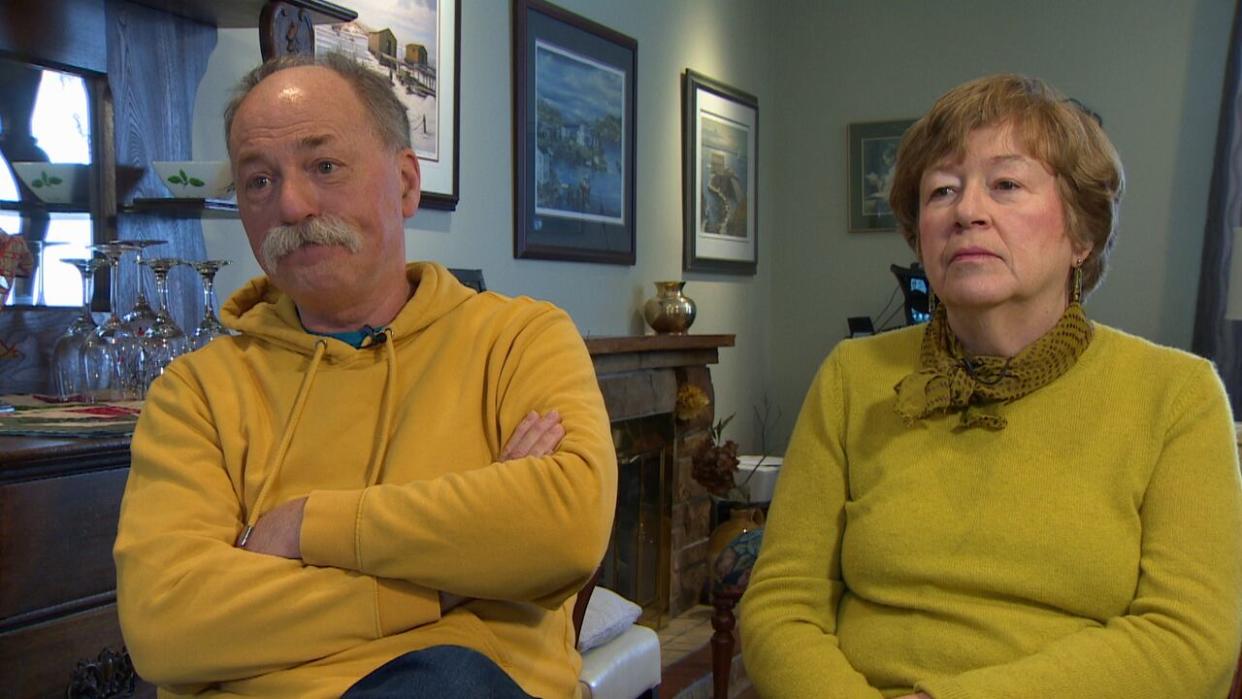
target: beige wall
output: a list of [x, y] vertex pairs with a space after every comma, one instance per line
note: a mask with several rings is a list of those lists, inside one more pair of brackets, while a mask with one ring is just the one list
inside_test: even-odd
[[776, 211], [771, 213], [778, 238], [772, 261], [779, 273], [773, 289], [772, 385], [786, 411], [796, 410], [820, 360], [846, 334], [845, 317], [878, 313], [896, 285], [888, 264], [912, 262], [913, 255], [897, 233], [849, 234], [846, 221], [845, 138], [847, 123], [918, 117], [947, 88], [981, 74], [1008, 71], [1040, 76], [1100, 112], [1127, 169], [1128, 191], [1122, 207], [1120, 236], [1104, 286], [1086, 304], [1091, 317], [1159, 342], [1189, 348], [1212, 154], [1233, 2], [1225, 0], [1050, 0], [1038, 2], [969, 2], [783, 0], [778, 18], [776, 110], [770, 110], [766, 128], [776, 128]]
[[[639, 307], [657, 279], [684, 278], [700, 309], [694, 332], [738, 334], [738, 347], [724, 350], [715, 374], [722, 414], [739, 413], [730, 431], [748, 449], [756, 448], [750, 408], [768, 397], [784, 412], [778, 442], [782, 444], [818, 362], [845, 333], [846, 316], [877, 314], [896, 285], [887, 267], [913, 258], [896, 233], [849, 235], [846, 222], [845, 133], [847, 123], [918, 116], [947, 87], [988, 72], [1015, 71], [1041, 76], [1101, 113], [1127, 167], [1129, 191], [1123, 207], [1121, 237], [1106, 284], [1087, 304], [1092, 317], [1157, 341], [1186, 348], [1189, 343], [1224, 56], [1233, 8], [1229, 0], [1053, 0], [1021, 3], [905, 0], [562, 0], [562, 5], [638, 40], [638, 260], [634, 268], [512, 259], [512, 163], [509, 2], [502, 0], [462, 0], [461, 205], [454, 213], [423, 211], [406, 226], [410, 255], [483, 270], [495, 290], [549, 299], [569, 311], [585, 335], [640, 333]], [[682, 273], [681, 269], [680, 76], [687, 66], [753, 93], [760, 99], [760, 272], [755, 278]], [[224, 157], [218, 117], [228, 88], [259, 56], [254, 30], [223, 30], [199, 95], [195, 124], [195, 156]], [[206, 223], [208, 250], [239, 262], [221, 275], [222, 289], [231, 289], [257, 272], [237, 222]]]

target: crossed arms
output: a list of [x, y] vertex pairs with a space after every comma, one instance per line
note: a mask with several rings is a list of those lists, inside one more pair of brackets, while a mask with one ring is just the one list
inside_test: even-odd
[[[576, 329], [565, 314], [552, 310], [524, 318], [505, 352], [493, 352], [496, 415], [484, 419], [490, 446], [471, 443], [469, 448], [442, 443], [439, 453], [462, 462], [429, 479], [355, 486], [290, 487], [282, 513], [269, 512], [244, 551], [234, 546], [245, 517], [245, 495], [257, 487], [240, 466], [250, 452], [234, 448], [241, 437], [221, 433], [218, 401], [236, 400], [230, 409], [251, 409], [218, 389], [221, 367], [203, 367], [213, 353], [173, 365], [151, 390], [133, 444], [133, 462], [117, 538], [118, 607], [128, 646], [143, 677], [182, 692], [215, 683], [282, 670], [437, 621], [462, 597], [532, 604], [553, 611], [576, 593], [598, 565], [608, 540], [616, 492], [615, 453], [591, 363]], [[561, 428], [530, 420], [529, 411], [557, 408], [564, 436], [553, 450]], [[294, 531], [302, 561], [271, 554], [283, 545], [289, 554]], [[304, 509], [301, 527], [281, 519]], [[256, 415], [248, 413], [240, 424], [248, 430]]]

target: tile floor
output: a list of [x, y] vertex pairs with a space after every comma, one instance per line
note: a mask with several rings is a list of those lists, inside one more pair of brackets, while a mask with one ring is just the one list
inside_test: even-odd
[[706, 605], [698, 605], [685, 612], [680, 616], [671, 620], [667, 626], [658, 632], [661, 646], [661, 655], [662, 667], [667, 667], [709, 643], [713, 630], [710, 623], [713, 608]]

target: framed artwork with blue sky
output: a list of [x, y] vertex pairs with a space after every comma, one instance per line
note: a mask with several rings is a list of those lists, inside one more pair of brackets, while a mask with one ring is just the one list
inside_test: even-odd
[[637, 41], [541, 0], [514, 0], [514, 81], [515, 257], [633, 265], [635, 260], [635, 142]]

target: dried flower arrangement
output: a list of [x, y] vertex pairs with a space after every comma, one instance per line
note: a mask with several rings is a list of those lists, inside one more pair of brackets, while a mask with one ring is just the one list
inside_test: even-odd
[[[770, 432], [780, 420], [781, 414], [779, 407], [773, 417], [769, 401], [765, 395], [761, 411], [760, 406], [753, 406], [755, 422], [757, 426], [762, 457], [748, 468], [747, 476], [738, 483], [735, 475], [739, 466], [738, 445], [732, 440], [722, 441], [724, 431], [734, 416], [732, 415], [717, 422], [710, 430], [709, 436], [692, 456], [692, 477], [714, 496], [732, 501], [750, 501], [748, 484], [751, 478], [767, 458]], [[677, 407], [679, 419], [691, 419], [711, 403], [699, 388], [686, 386], [679, 390]], [[693, 392], [701, 396], [703, 403], [690, 418], [682, 418], [681, 413], [684, 404], [688, 406], [696, 404]]]
[[736, 490], [734, 477], [739, 461], [737, 457], [738, 445], [732, 440], [721, 442], [724, 430], [733, 418], [732, 415], [717, 422], [711, 429], [708, 437], [692, 457], [692, 477], [712, 494], [724, 498], [729, 498], [732, 491]]

